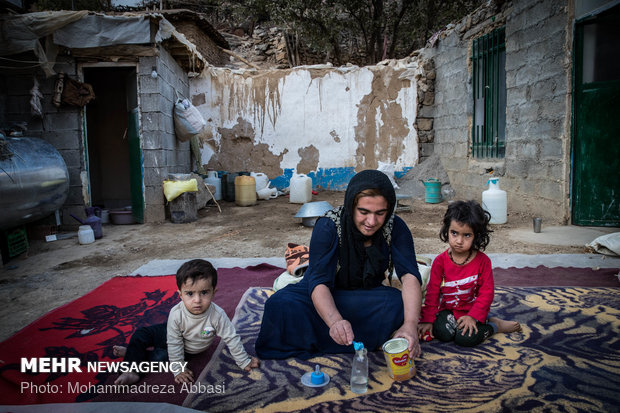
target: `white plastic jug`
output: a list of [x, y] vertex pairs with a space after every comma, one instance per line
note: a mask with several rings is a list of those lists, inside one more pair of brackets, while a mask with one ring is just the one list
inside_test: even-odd
[[266, 188], [269, 184], [269, 180], [266, 174], [260, 172], [256, 173], [257, 172], [252, 172], [251, 171], [250, 176], [254, 177], [254, 178], [256, 182], [256, 192], [258, 192], [262, 189]]
[[268, 199], [272, 199], [277, 197], [277, 189], [275, 188], [271, 188], [268, 186], [266, 187], [261, 189], [257, 191], [257, 195], [258, 199], [266, 200]]
[[290, 203], [301, 203], [301, 204], [309, 202], [312, 200], [312, 179], [304, 174], [295, 174], [291, 177], [290, 184]]
[[91, 226], [89, 225], [81, 225], [79, 226], [78, 235], [78, 240], [80, 244], [89, 244], [94, 242], [95, 240], [94, 232]]
[[216, 171], [208, 171], [207, 176], [207, 178], [203, 180], [206, 184], [215, 186], [216, 189], [214, 194], [214, 198], [217, 202], [218, 201], [222, 199], [222, 193], [221, 178], [219, 178]]
[[482, 208], [491, 214], [491, 218], [489, 222], [492, 224], [502, 224], [507, 222], [507, 196], [506, 191], [499, 189], [499, 178], [490, 178], [488, 181], [489, 189], [482, 192]]

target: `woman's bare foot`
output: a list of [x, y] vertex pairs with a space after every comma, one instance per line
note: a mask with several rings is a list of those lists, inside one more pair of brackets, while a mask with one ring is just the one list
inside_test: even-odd
[[115, 345], [117, 346], [113, 346], [113, 354], [117, 357], [124, 357], [126, 353], [127, 348], [123, 346], [121, 346]]
[[519, 323], [515, 321], [509, 321], [497, 318], [498, 317], [490, 317], [488, 321], [497, 325], [499, 333], [509, 333], [521, 331], [521, 327]]
[[129, 385], [134, 384], [138, 382], [140, 378], [138, 374], [131, 372], [124, 372], [126, 373], [122, 373], [115, 381], [114, 384], [121, 385]]

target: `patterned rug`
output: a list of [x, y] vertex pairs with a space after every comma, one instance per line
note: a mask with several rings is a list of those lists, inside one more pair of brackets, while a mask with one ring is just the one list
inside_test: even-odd
[[[521, 333], [497, 334], [475, 348], [460, 348], [451, 343], [443, 343], [436, 340], [422, 344], [423, 356], [416, 361], [417, 375], [404, 383], [390, 380], [382, 352], [369, 353], [369, 391], [362, 396], [350, 392], [349, 378], [352, 355], [319, 357], [306, 361], [295, 359], [262, 361], [261, 369], [246, 373], [237, 370], [228, 350], [221, 343], [199, 379], [206, 391], [189, 394], [183, 406], [211, 412], [345, 412], [354, 411], [375, 412], [396, 411], [455, 412], [570, 411], [604, 412], [617, 411], [620, 401], [620, 298], [617, 288], [559, 287], [498, 287], [492, 310], [492, 315], [519, 321], [524, 329]], [[253, 349], [258, 332], [265, 300], [272, 292], [267, 288], [252, 288], [247, 292], [238, 308], [234, 321], [247, 349]], [[313, 369], [317, 363], [331, 378], [330, 384], [321, 388], [309, 388], [301, 384], [300, 377]]]

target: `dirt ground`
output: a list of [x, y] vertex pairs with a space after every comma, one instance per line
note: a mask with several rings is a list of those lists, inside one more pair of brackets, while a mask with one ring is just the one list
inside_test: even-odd
[[[186, 224], [165, 223], [137, 225], [104, 225], [103, 230], [104, 236], [93, 244], [79, 245], [77, 237], [51, 242], [31, 240], [29, 251], [9, 261], [0, 271], [0, 302], [4, 304], [0, 310], [0, 340], [6, 339], [23, 327], [53, 309], [83, 295], [112, 277], [127, 275], [153, 259], [177, 259], [233, 257], [247, 258], [283, 256], [288, 242], [309, 244], [312, 228], [301, 225], [301, 219], [293, 217], [302, 205], [291, 204], [286, 196], [268, 200], [260, 200], [256, 206], [240, 207], [231, 202], [220, 201], [221, 213], [215, 205], [200, 210], [198, 221]], [[408, 224], [412, 232], [417, 253], [437, 254], [447, 247], [438, 238], [439, 226], [448, 203], [427, 204], [420, 200], [408, 201], [414, 211], [398, 213]], [[550, 254], [565, 253], [585, 253], [584, 248], [546, 245], [531, 245], [510, 239], [510, 230], [518, 228], [531, 228], [531, 217], [509, 214], [507, 224], [493, 226], [494, 231], [487, 252], [494, 253]], [[327, 201], [334, 206], [342, 205], [344, 193], [325, 191], [313, 196], [313, 201]]]

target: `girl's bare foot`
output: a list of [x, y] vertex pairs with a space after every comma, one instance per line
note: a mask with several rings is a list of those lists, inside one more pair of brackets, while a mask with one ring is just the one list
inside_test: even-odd
[[113, 346], [113, 354], [117, 357], [124, 357], [126, 353], [127, 348], [123, 346]]
[[138, 382], [140, 378], [138, 374], [131, 372], [124, 372], [126, 373], [122, 373], [115, 381], [114, 384], [121, 385], [129, 385], [134, 384]]
[[509, 333], [521, 331], [521, 327], [519, 323], [515, 321], [509, 321], [497, 318], [498, 317], [490, 317], [488, 321], [497, 325], [499, 333]]

